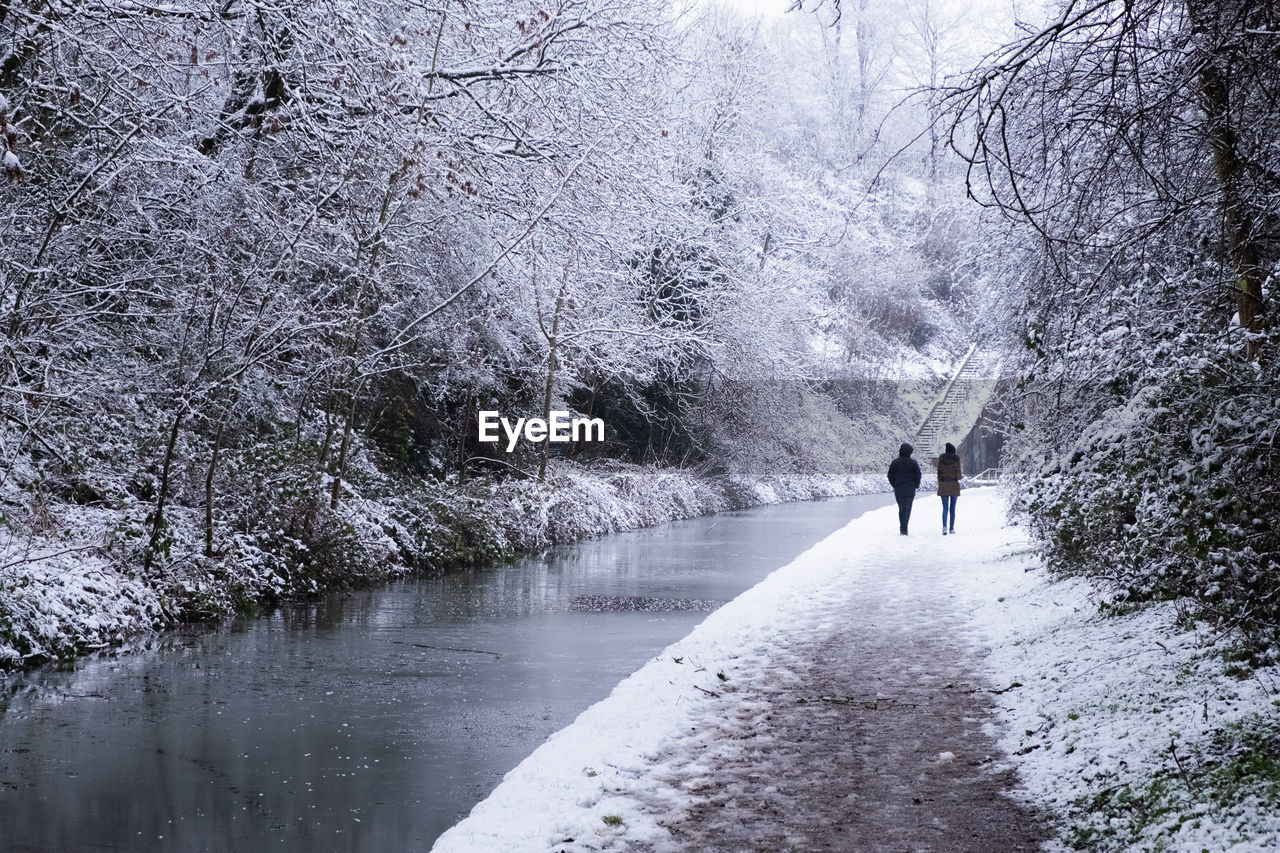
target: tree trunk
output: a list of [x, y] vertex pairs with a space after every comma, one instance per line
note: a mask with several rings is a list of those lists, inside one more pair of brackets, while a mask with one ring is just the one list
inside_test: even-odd
[[[1261, 322], [1263, 273], [1254, 212], [1248, 208], [1243, 196], [1244, 168], [1238, 152], [1238, 135], [1231, 116], [1230, 76], [1224, 68], [1228, 60], [1227, 49], [1219, 39], [1217, 4], [1212, 0], [1186, 0], [1194, 40], [1204, 53], [1199, 72], [1201, 102], [1206, 118], [1206, 135], [1211, 147], [1220, 196], [1228, 250], [1234, 269], [1235, 278], [1233, 286], [1240, 327], [1258, 332]], [[1250, 356], [1257, 355], [1250, 346]]]
[[215, 556], [213, 526], [214, 487], [215, 472], [220, 456], [221, 442], [226, 424], [226, 417], [220, 423], [215, 435], [212, 447], [211, 456], [205, 479], [205, 556], [211, 558]]
[[469, 391], [465, 396], [461, 417], [461, 422], [457, 450], [458, 482], [459, 487], [465, 484], [467, 473], [467, 432], [470, 422], [469, 414], [473, 403], [473, 396]]
[[859, 73], [858, 90], [858, 99], [856, 105], [857, 122], [855, 131], [859, 138], [863, 132], [872, 91], [872, 28], [868, 13], [868, 0], [857, 0], [855, 5], [856, 13], [855, 27], [858, 69]]
[[153, 564], [155, 551], [164, 527], [164, 511], [170, 479], [171, 466], [181, 423], [187, 411], [188, 404], [184, 401], [176, 414], [170, 431], [165, 454], [162, 465], [161, 477], [158, 491], [156, 508], [152, 516], [152, 529], [145, 555], [143, 567], [144, 575], [149, 576]]
[[331, 488], [330, 509], [335, 512], [339, 507], [342, 481], [351, 441], [356, 404], [356, 399], [353, 393], [351, 404], [346, 418], [342, 437], [334, 467], [333, 480]]
[[[557, 296], [554, 308], [552, 328], [548, 336], [549, 350], [548, 366], [542, 411], [544, 422], [549, 422], [551, 409], [555, 374], [557, 369], [558, 328], [565, 297], [565, 291], [567, 287], [567, 272]], [[538, 478], [540, 482], [544, 482], [548, 460], [550, 442], [549, 435], [542, 445], [539, 465]]]

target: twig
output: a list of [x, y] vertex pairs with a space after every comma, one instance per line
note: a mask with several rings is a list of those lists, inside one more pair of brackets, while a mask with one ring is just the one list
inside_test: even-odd
[[1255, 668], [1252, 672], [1253, 677], [1260, 685], [1267, 695], [1275, 695], [1277, 691], [1274, 685], [1270, 686], [1263, 682], [1257, 670]]
[[1146, 648], [1127, 654], [1118, 656], [1101, 662], [1087, 669], [1064, 678], [1062, 684], [1088, 674], [1106, 665], [1114, 663], [1146, 653], [1154, 651], [1154, 649]]
[[11, 561], [0, 566], [0, 571], [8, 570], [17, 566], [55, 558], [69, 554], [98, 550], [100, 546], [96, 545], [86, 545], [67, 548], [54, 552], [32, 555], [28, 552], [22, 557]]
[[1196, 786], [1193, 784], [1176, 752], [1176, 742], [1171, 738], [1169, 750], [1177, 767], [1179, 772], [1190, 791], [1195, 792]]
[[458, 647], [449, 647], [396, 640], [390, 640], [390, 643], [410, 646], [423, 649], [475, 654], [491, 656], [496, 660], [500, 660], [503, 656], [502, 653], [484, 650]]

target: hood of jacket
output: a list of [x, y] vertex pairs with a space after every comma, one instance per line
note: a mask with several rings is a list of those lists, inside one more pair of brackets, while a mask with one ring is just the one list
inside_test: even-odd
[[898, 452], [900, 457], [910, 457], [913, 452], [913, 446], [908, 443], [902, 443]]

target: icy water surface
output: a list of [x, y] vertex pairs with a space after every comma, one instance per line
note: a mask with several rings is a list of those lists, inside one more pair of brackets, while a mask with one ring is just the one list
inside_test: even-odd
[[729, 600], [857, 515], [888, 503], [888, 496], [865, 496], [728, 513], [579, 543], [505, 566], [397, 583], [389, 587], [327, 598], [214, 630], [169, 636], [139, 654], [87, 661], [71, 672], [42, 671], [8, 678], [0, 695], [0, 847], [5, 851], [422, 851], [492, 789], [507, 770], [661, 649], [690, 631], [716, 603]]

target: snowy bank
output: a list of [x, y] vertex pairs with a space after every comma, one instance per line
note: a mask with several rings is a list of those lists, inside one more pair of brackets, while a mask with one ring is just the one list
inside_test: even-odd
[[1021, 530], [1009, 528], [1007, 538], [969, 585], [975, 615], [991, 636], [990, 668], [1002, 691], [997, 699], [1003, 710], [1002, 745], [1015, 758], [1027, 798], [1059, 817], [1060, 849], [1189, 851], [1255, 851], [1280, 849], [1280, 667], [1254, 670], [1232, 661], [1237, 654], [1231, 637], [1186, 623], [1176, 602], [1114, 606], [1082, 579], [1056, 580], [1047, 577]]
[[[1002, 502], [993, 489], [965, 492], [962, 536], [951, 550], [944, 586], [972, 616], [971, 642], [988, 649], [989, 671], [978, 675], [998, 701], [1003, 719], [991, 728], [1025, 783], [1020, 795], [1056, 820], [1060, 847], [1072, 842], [1092, 849], [1273, 850], [1277, 838], [1276, 762], [1248, 744], [1276, 744], [1274, 672], [1257, 672], [1245, 680], [1222, 660], [1209, 637], [1177, 627], [1172, 604], [1126, 613], [1105, 613], [1083, 582], [1050, 582], [1030, 553], [1021, 530], [1004, 526]], [[529, 756], [469, 816], [437, 840], [436, 852], [618, 850], [630, 844], [673, 849], [663, 820], [682, 809], [662, 775], [676, 751], [697, 746], [686, 734], [709, 723], [742, 678], [766, 678], [784, 640], [802, 633], [838, 635], [832, 604], [855, 607], [858, 583], [894, 583], [884, 569], [896, 560], [918, 560], [936, 550], [932, 532], [899, 540], [893, 507], [857, 519], [707, 618], [688, 636], [665, 650]], [[707, 767], [705, 785], [718, 785], [715, 768]], [[763, 707], [744, 709], [743, 718], [770, 713]]]

